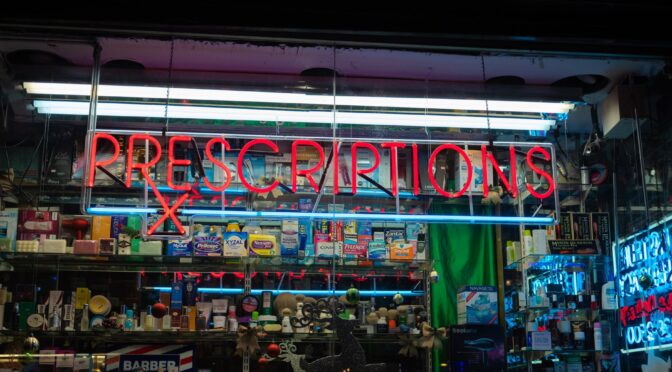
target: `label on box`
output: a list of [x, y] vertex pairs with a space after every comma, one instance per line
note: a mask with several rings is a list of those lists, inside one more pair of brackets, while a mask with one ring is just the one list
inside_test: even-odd
[[290, 220], [282, 220], [281, 239], [280, 243], [281, 245], [281, 256], [297, 256], [299, 248], [299, 222], [295, 218]]
[[248, 254], [251, 256], [273, 256], [277, 255], [277, 249], [276, 240], [275, 236], [266, 234], [249, 234], [248, 239], [248, 244], [249, 250]]
[[386, 230], [385, 231], [385, 242], [389, 245], [393, 244], [394, 243], [405, 243], [405, 231], [402, 229], [388, 229]]
[[192, 256], [192, 239], [174, 239], [168, 241], [167, 246], [167, 254], [170, 256]]
[[125, 234], [119, 234], [118, 237], [118, 250], [117, 254], [120, 255], [130, 255], [131, 253], [131, 248], [132, 244], [130, 235]]
[[531, 334], [531, 346], [532, 350], [545, 351], [552, 350], [552, 346], [551, 333], [547, 331], [540, 332], [532, 331]]
[[329, 242], [331, 241], [321, 241], [316, 243], [315, 248], [315, 253], [318, 258], [338, 258], [342, 256], [343, 252], [343, 242], [337, 241]]
[[394, 243], [389, 247], [390, 257], [391, 260], [412, 260], [415, 256], [415, 248], [413, 244], [403, 243]]
[[223, 251], [223, 255], [229, 257], [240, 257], [248, 255], [247, 248], [247, 243], [248, 233], [244, 232], [226, 232], [222, 235], [224, 236]]
[[105, 239], [101, 239], [99, 242], [99, 253], [102, 255], [114, 255], [115, 252], [116, 240], [115, 238], [107, 238]]
[[368, 244], [368, 256], [369, 260], [384, 260], [388, 259], [388, 252], [386, 244], [384, 242], [376, 241], [370, 241]]
[[548, 243], [552, 254], [597, 254], [597, 242], [594, 240], [549, 240]]
[[222, 256], [222, 238], [217, 236], [195, 236], [194, 239], [194, 256]]

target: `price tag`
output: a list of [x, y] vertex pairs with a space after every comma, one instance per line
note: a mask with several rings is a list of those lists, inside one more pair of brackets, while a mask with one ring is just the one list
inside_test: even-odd
[[543, 351], [552, 350], [551, 333], [547, 331], [543, 332], [532, 332], [531, 336], [532, 342], [532, 350], [536, 350]]

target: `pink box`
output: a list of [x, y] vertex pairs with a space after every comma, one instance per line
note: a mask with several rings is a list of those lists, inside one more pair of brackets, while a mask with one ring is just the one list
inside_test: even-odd
[[96, 240], [75, 240], [73, 243], [73, 253], [76, 254], [90, 255], [94, 255], [98, 254], [98, 248]]
[[59, 212], [55, 211], [41, 211], [29, 209], [19, 211], [19, 222], [17, 227], [18, 233], [18, 240], [39, 240], [41, 247], [45, 239], [56, 239], [59, 231]]

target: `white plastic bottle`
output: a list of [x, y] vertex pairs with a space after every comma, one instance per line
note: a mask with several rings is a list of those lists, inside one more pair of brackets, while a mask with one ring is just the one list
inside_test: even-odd
[[532, 234], [530, 230], [526, 230], [524, 231], [523, 240], [523, 257], [529, 256], [530, 255], [534, 253], [534, 248]]
[[613, 275], [610, 275], [609, 280], [602, 286], [601, 301], [603, 310], [614, 310], [618, 309], [618, 303], [615, 290], [614, 283]]
[[602, 342], [602, 337], [601, 326], [599, 322], [595, 322], [593, 326], [594, 330], [594, 345], [595, 351], [602, 351], [603, 347]]

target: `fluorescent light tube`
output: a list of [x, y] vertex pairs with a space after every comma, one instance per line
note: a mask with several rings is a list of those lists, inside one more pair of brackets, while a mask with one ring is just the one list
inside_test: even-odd
[[501, 216], [444, 215], [387, 214], [383, 213], [355, 213], [311, 212], [292, 212], [258, 211], [219, 210], [197, 209], [184, 209], [180, 212], [184, 215], [233, 217], [236, 218], [244, 217], [255, 218], [303, 218], [345, 220], [399, 221], [414, 222], [459, 223], [488, 224], [513, 224], [550, 225], [554, 223], [553, 217], [523, 217]]
[[[355, 125], [371, 125], [417, 127], [487, 129], [489, 124], [490, 128], [502, 130], [546, 131], [555, 124], [554, 120], [541, 119], [509, 118], [473, 116], [428, 115], [412, 114], [338, 112], [326, 111], [273, 110], [171, 105], [118, 103], [100, 102], [97, 107], [98, 116], [167, 118], [178, 119], [230, 120], [253, 121], [284, 122], [295, 122], [325, 124], [331, 124], [335, 119], [336, 124]], [[89, 102], [35, 100], [33, 104], [40, 114], [83, 115], [88, 115]]]
[[[166, 87], [107, 85], [99, 85], [98, 93], [99, 97], [118, 97], [156, 99], [166, 99], [168, 95], [170, 99], [179, 99], [209, 101], [229, 101], [286, 104], [326, 105], [372, 107], [407, 108], [476, 111], [511, 112], [565, 114], [574, 108], [574, 104], [558, 102], [540, 102], [488, 100], [486, 106], [486, 100], [420, 98], [353, 96], [312, 95], [297, 93], [288, 93], [187, 88], [171, 88], [168, 92]], [[52, 95], [90, 96], [91, 84], [80, 84], [37, 82], [25, 82], [23, 86], [29, 94]]]

